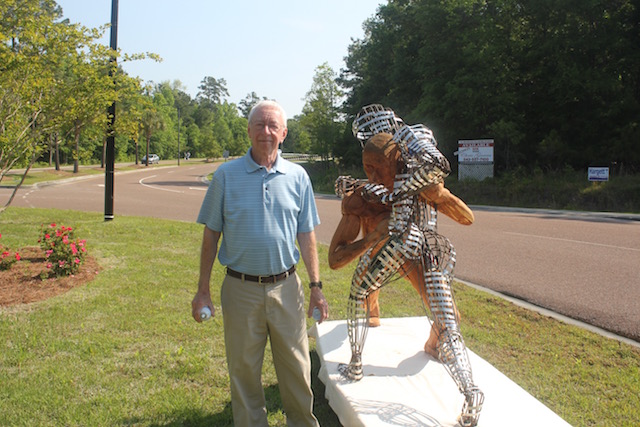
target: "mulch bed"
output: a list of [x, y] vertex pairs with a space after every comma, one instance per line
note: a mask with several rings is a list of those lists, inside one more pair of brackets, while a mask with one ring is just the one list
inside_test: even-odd
[[60, 294], [89, 282], [98, 274], [100, 267], [93, 257], [87, 256], [76, 274], [70, 276], [55, 278], [47, 278], [48, 272], [43, 251], [38, 247], [28, 247], [16, 251], [21, 255], [21, 260], [16, 262], [9, 270], [0, 271], [0, 306], [9, 306], [21, 304], [26, 304], [43, 300]]

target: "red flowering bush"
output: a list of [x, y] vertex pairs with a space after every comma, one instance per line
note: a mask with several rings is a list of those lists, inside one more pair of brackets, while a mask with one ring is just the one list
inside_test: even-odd
[[[17, 261], [21, 259], [21, 258], [18, 252], [13, 252], [9, 250], [10, 249], [1, 244], [0, 243], [0, 271], [10, 269], [13, 264]], [[2, 236], [0, 233], [0, 239]]]
[[74, 240], [73, 228], [69, 227], [61, 226], [58, 229], [56, 224], [52, 223], [48, 227], [42, 226], [41, 231], [41, 237], [39, 241], [41, 247], [45, 252], [45, 256], [48, 262], [46, 267], [56, 276], [67, 276], [77, 272], [85, 257], [86, 253], [86, 240]]

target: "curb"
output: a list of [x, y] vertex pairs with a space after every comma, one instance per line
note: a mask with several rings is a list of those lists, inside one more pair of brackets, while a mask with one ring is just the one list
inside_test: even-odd
[[469, 206], [472, 210], [494, 212], [514, 212], [563, 217], [570, 217], [573, 219], [611, 219], [631, 221], [640, 221], [640, 214], [611, 212], [589, 211], [553, 210], [549, 209], [523, 208], [505, 207], [501, 207], [482, 205], [471, 205]]

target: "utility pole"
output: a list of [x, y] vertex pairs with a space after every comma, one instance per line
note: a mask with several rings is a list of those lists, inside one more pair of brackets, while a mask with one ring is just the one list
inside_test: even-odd
[[178, 135], [177, 139], [178, 147], [178, 157], [177, 162], [179, 167], [180, 165], [180, 109], [178, 106], [177, 110], [178, 116]]
[[[114, 175], [115, 153], [115, 124], [116, 104], [114, 100], [108, 111], [110, 119], [108, 129], [106, 149], [105, 176], [105, 202], [104, 221], [110, 221], [114, 219], [114, 213], [113, 209], [114, 201]], [[112, 0], [111, 23], [110, 46], [113, 56], [110, 58], [113, 63], [109, 75], [113, 77], [113, 69], [116, 65], [117, 39], [118, 0]]]

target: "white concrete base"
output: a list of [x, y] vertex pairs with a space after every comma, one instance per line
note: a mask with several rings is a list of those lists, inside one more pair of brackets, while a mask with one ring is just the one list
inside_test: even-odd
[[[430, 326], [427, 317], [381, 319], [381, 326], [369, 329], [363, 353], [364, 378], [357, 382], [345, 381], [338, 372], [338, 364], [349, 362], [351, 354], [347, 331], [346, 321], [328, 321], [313, 326], [308, 334], [316, 339], [316, 347], [321, 363], [319, 377], [326, 386], [326, 399], [345, 427], [368, 426], [456, 426], [464, 399], [442, 364], [432, 358], [422, 350], [429, 333]], [[475, 382], [485, 394], [485, 400], [478, 426], [565, 427], [569, 424], [480, 357], [469, 351]]]

